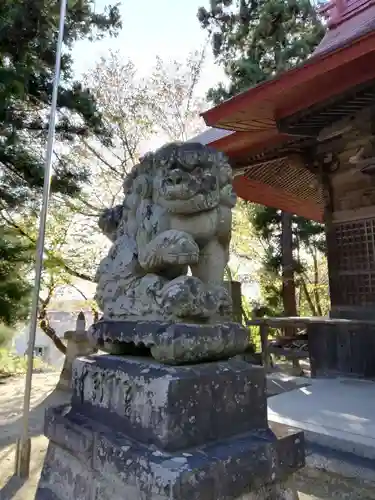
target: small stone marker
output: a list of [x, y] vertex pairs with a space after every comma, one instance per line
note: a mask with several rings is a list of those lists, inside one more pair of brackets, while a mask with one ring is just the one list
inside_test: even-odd
[[[104, 226], [114, 245], [97, 272], [98, 285], [97, 296], [105, 316], [88, 330], [88, 337], [109, 354], [78, 357], [73, 362], [71, 404], [49, 409], [46, 414], [45, 433], [50, 441], [35, 500], [295, 500], [299, 497], [289, 483], [294, 472], [303, 467], [305, 459], [303, 433], [288, 430], [277, 436], [268, 428], [265, 372], [263, 367], [252, 365], [240, 358], [250, 348], [249, 332], [242, 325], [229, 321], [230, 300], [222, 282], [224, 269], [227, 262], [233, 199], [230, 168], [224, 157], [203, 145], [168, 145], [148, 157], [124, 180], [126, 195], [123, 206], [106, 215]], [[193, 276], [186, 276], [187, 265], [191, 266]]]
[[57, 387], [57, 389], [64, 390], [71, 390], [72, 370], [72, 366], [74, 361], [77, 357], [94, 353], [97, 349], [94, 349], [92, 344], [90, 344], [86, 329], [86, 321], [84, 313], [81, 311], [77, 317], [75, 330], [71, 331], [67, 331], [63, 334], [66, 341], [66, 353], [63, 367]]

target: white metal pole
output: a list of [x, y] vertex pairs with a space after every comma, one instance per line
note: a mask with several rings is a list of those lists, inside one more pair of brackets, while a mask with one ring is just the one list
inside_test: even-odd
[[61, 0], [60, 7], [60, 14], [58, 38], [56, 52], [55, 71], [51, 104], [45, 162], [43, 194], [40, 216], [38, 241], [37, 242], [35, 270], [35, 281], [32, 302], [28, 348], [27, 370], [25, 384], [22, 433], [17, 445], [15, 472], [17, 476], [25, 478], [29, 476], [30, 463], [31, 443], [29, 435], [29, 424], [30, 402], [32, 382], [33, 364], [36, 330], [37, 326], [39, 298], [43, 261], [46, 223], [48, 210], [48, 206], [52, 173], [52, 160], [55, 135], [55, 128], [57, 105], [58, 90], [60, 78], [61, 55], [62, 51], [64, 28], [66, 12], [67, 0]]

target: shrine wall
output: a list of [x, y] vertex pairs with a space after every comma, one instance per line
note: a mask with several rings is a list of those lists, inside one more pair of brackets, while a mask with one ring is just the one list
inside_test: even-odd
[[329, 174], [330, 192], [330, 205], [326, 212], [326, 224], [332, 312], [332, 316], [375, 319], [375, 177], [362, 173], [359, 167], [353, 161], [360, 148], [368, 142], [368, 138], [364, 137], [347, 137], [347, 147], [339, 155], [338, 169]]
[[332, 201], [333, 209], [333, 220], [338, 222], [358, 219], [375, 216], [375, 177], [369, 175], [363, 174], [357, 166], [350, 162], [362, 145], [359, 141], [353, 141], [346, 150], [339, 155], [339, 166], [337, 171], [331, 174], [332, 191], [333, 197]]

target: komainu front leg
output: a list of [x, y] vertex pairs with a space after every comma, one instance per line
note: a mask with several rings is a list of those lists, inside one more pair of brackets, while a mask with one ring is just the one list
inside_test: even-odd
[[215, 239], [210, 241], [200, 252], [199, 259], [196, 265], [191, 266], [192, 275], [200, 279], [205, 284], [219, 285], [219, 286], [223, 284], [224, 273], [225, 267], [228, 261], [228, 249]]
[[175, 230], [167, 230], [158, 235], [148, 243], [141, 242], [142, 238], [137, 238], [139, 263], [146, 272], [161, 272], [166, 269], [173, 267], [180, 268], [184, 266], [193, 266], [199, 261], [199, 250], [198, 246], [192, 237], [187, 233]]

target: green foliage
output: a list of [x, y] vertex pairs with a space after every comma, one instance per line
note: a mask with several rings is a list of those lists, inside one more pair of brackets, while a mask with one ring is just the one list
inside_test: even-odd
[[324, 28], [317, 16], [314, 8], [310, 0], [211, 0], [209, 10], [202, 6], [198, 12], [198, 18], [203, 28], [209, 31], [211, 35], [213, 52], [219, 64], [223, 66], [230, 81], [229, 89], [222, 84], [209, 91], [208, 98], [216, 104], [231, 97], [248, 88], [274, 77], [280, 72], [287, 70], [303, 62], [312, 52], [324, 35]]
[[232, 256], [249, 261], [253, 265], [257, 265], [262, 255], [262, 248], [259, 241], [259, 236], [255, 231], [252, 222], [253, 204], [245, 202], [244, 200], [238, 199], [235, 207], [232, 212], [232, 234], [230, 251]]
[[[200, 25], [210, 33], [213, 53], [217, 61], [224, 69], [230, 83], [228, 88], [221, 84], [209, 91], [208, 99], [216, 104], [260, 83], [273, 78], [282, 72], [302, 63], [312, 52], [324, 36], [324, 28], [310, 0], [211, 0], [209, 10], [202, 6], [197, 13]], [[286, 309], [282, 294], [283, 285], [282, 278], [283, 255], [287, 255], [282, 247], [282, 213], [276, 209], [248, 203], [243, 213], [249, 221], [263, 248], [259, 276], [258, 274], [263, 304], [255, 309], [258, 315], [281, 315]], [[292, 276], [297, 277], [295, 282], [300, 298], [307, 293], [309, 299], [319, 300], [319, 295], [315, 292], [309, 294], [309, 285], [306, 275], [308, 264], [325, 250], [324, 231], [323, 226], [294, 215], [292, 222], [293, 240], [289, 255], [292, 266]], [[314, 311], [322, 310], [318, 303]], [[314, 309], [311, 301], [307, 300], [310, 304], [310, 309]], [[314, 282], [315, 291], [319, 283]], [[284, 293], [294, 293], [294, 286], [292, 290]]]
[[[47, 119], [52, 95], [59, 16], [59, 2], [51, 2], [44, 0], [32, 0], [25, 2], [18, 0], [4, 0], [0, 7], [0, 166], [1, 170], [0, 193], [1, 208], [17, 207], [21, 203], [30, 202], [38, 194], [43, 183], [43, 147], [48, 126]], [[59, 115], [57, 130], [59, 139], [72, 140], [75, 134], [93, 132], [100, 135], [105, 133], [102, 127], [101, 116], [88, 89], [84, 89], [79, 82], [73, 82], [71, 78], [71, 64], [70, 49], [75, 41], [84, 37], [101, 37], [105, 32], [115, 33], [120, 25], [118, 7], [111, 7], [106, 15], [102, 15], [94, 13], [94, 1], [83, 0], [79, 2], [72, 1], [68, 2], [64, 43], [65, 48], [61, 63], [61, 84], [58, 97]], [[87, 173], [74, 170], [62, 160], [56, 166], [56, 172], [52, 184], [53, 188], [64, 193], [74, 194]]]
[[0, 227], [0, 322], [9, 325], [13, 325], [18, 322], [27, 318], [31, 287], [26, 275], [30, 270], [31, 246], [25, 244], [16, 232], [4, 227]]
[[[318, 267], [318, 260], [322, 260], [326, 247], [324, 225], [296, 216], [292, 216], [292, 238], [293, 269], [297, 291], [297, 303], [300, 314], [319, 315], [325, 310], [321, 303], [321, 296], [327, 295], [327, 279], [323, 285], [320, 280], [325, 278], [323, 269], [313, 271], [313, 266]], [[282, 214], [279, 210], [254, 204], [251, 216], [253, 227], [263, 242], [264, 252], [260, 276], [260, 284], [264, 307], [259, 311], [259, 315], [283, 315], [284, 309], [282, 298]]]
[[0, 323], [0, 348], [8, 347], [15, 333], [13, 329], [6, 325]]
[[[15, 375], [21, 375], [26, 373], [27, 369], [27, 356], [19, 356], [4, 348], [0, 348], [0, 379]], [[47, 364], [37, 357], [35, 356], [33, 366], [34, 371], [48, 370], [49, 368]]]
[[[26, 316], [30, 289], [28, 281], [33, 255], [29, 247], [35, 248], [35, 240], [26, 239], [26, 249], [23, 236], [13, 218], [34, 217], [38, 212], [44, 177], [44, 155], [48, 124], [48, 114], [51, 103], [59, 22], [59, 3], [42, 0], [3, 0], [0, 5], [0, 228], [0, 320], [7, 324], [12, 324]], [[58, 95], [58, 111], [56, 128], [58, 144], [73, 143], [77, 136], [93, 134], [102, 141], [109, 141], [109, 135], [103, 123], [101, 114], [89, 90], [79, 83], [72, 80], [72, 60], [70, 54], [73, 43], [85, 37], [92, 39], [102, 37], [105, 33], [116, 34], [120, 26], [118, 6], [107, 8], [105, 14], [96, 13], [94, 0], [69, 0], [64, 33], [64, 47], [61, 65], [61, 83]], [[88, 171], [80, 166], [74, 166], [67, 162], [64, 156], [56, 154], [51, 190], [66, 196], [78, 195], [83, 181], [87, 181]]]

